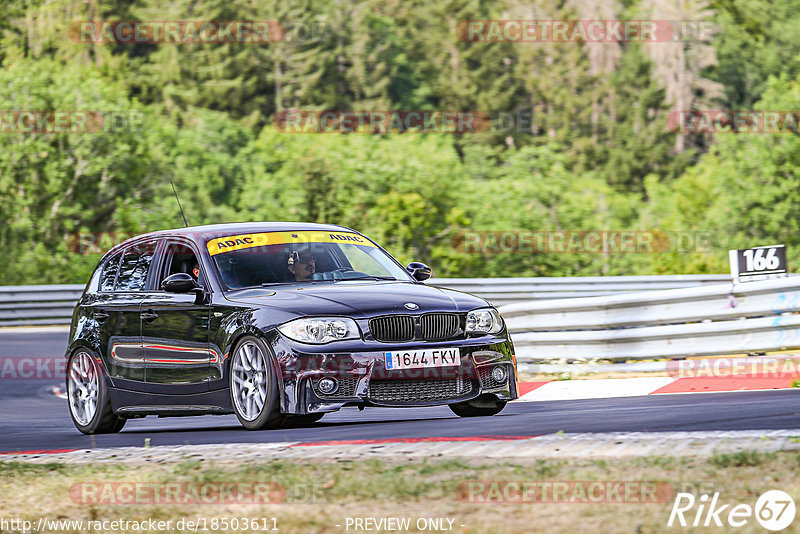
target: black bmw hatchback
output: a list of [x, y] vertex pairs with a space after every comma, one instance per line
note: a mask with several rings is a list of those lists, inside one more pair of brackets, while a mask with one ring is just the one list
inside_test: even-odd
[[74, 311], [67, 353], [67, 389], [70, 414], [79, 431], [89, 434], [120, 431], [128, 419], [150, 415], [175, 416], [234, 413], [247, 429], [275, 428], [290, 423], [311, 423], [345, 406], [415, 407], [447, 404], [459, 416], [495, 415], [518, 396], [514, 350], [500, 314], [484, 300], [465, 293], [423, 285], [432, 272], [421, 262], [404, 267], [371, 239], [353, 230], [333, 225], [282, 222], [225, 224], [152, 232], [114, 246], [100, 261]]

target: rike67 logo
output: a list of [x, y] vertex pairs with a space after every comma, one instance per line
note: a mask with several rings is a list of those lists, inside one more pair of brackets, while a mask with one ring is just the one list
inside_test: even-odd
[[785, 529], [793, 522], [796, 513], [795, 502], [786, 492], [778, 490], [769, 490], [762, 494], [756, 501], [754, 506], [745, 503], [731, 504], [722, 504], [719, 499], [720, 495], [717, 491], [709, 498], [709, 494], [703, 494], [696, 498], [692, 493], [677, 493], [667, 524], [668, 528], [674, 525], [698, 527], [741, 527], [748, 524], [754, 518], [761, 527], [771, 531], [779, 531]]

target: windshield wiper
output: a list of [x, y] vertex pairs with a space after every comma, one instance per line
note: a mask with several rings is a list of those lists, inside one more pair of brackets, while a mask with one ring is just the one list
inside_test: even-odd
[[351, 277], [336, 279], [336, 281], [359, 280], [392, 280], [396, 282], [397, 278], [389, 276], [373, 276], [368, 276]]

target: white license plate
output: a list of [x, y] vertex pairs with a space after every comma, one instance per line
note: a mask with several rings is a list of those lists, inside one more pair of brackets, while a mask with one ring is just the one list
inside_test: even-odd
[[446, 348], [442, 349], [437, 349], [415, 350], [384, 352], [385, 364], [385, 368], [390, 370], [399, 369], [407, 369], [437, 367], [443, 367], [458, 366], [460, 362], [460, 352], [458, 348]]

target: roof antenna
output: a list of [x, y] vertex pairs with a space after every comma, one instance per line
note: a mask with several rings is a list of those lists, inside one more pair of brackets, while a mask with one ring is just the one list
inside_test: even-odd
[[179, 200], [178, 197], [177, 193], [175, 189], [174, 184], [172, 180], [170, 180], [171, 185], [177, 202], [186, 227], [189, 227], [188, 222], [187, 222]]

